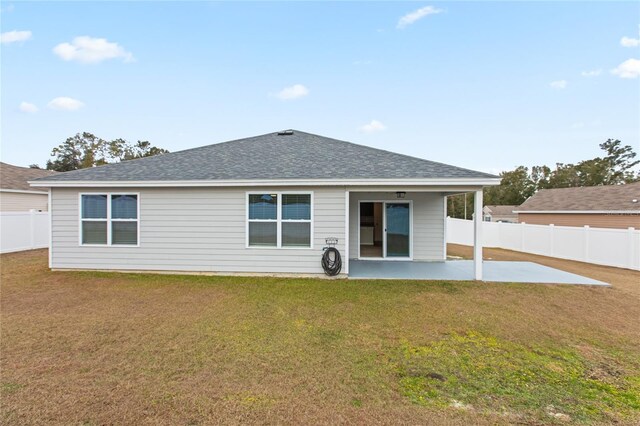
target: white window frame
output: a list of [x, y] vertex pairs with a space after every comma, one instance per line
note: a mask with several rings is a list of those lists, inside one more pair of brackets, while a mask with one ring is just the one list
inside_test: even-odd
[[[79, 192], [78, 203], [79, 233], [78, 231], [79, 241], [79, 245], [85, 247], [140, 247], [140, 192], [113, 192], [101, 191], [99, 192]], [[137, 219], [129, 219], [111, 218], [111, 212], [112, 196], [117, 196], [120, 195], [135, 195], [137, 202]], [[82, 216], [82, 197], [85, 195], [103, 195], [107, 196], [107, 218], [87, 218], [85, 220]], [[137, 234], [137, 244], [112, 244], [112, 221], [119, 222], [136, 222]], [[82, 224], [84, 221], [107, 222], [107, 244], [83, 244], [83, 229]]]
[[[245, 215], [245, 247], [251, 249], [262, 249], [309, 250], [314, 248], [314, 195], [313, 191], [273, 191], [265, 190], [263, 191], [252, 191], [246, 192], [245, 203], [246, 214]], [[282, 195], [310, 195], [310, 219], [282, 219]], [[272, 194], [277, 196], [276, 214], [276, 219], [249, 219], [249, 203], [250, 195], [263, 195], [266, 194]], [[310, 246], [282, 246], [282, 223], [310, 223]], [[276, 233], [277, 237], [275, 246], [253, 246], [249, 244], [249, 222], [276, 223]]]

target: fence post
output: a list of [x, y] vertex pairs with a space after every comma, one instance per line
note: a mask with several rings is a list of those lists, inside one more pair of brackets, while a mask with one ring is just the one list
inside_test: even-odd
[[633, 269], [636, 267], [635, 260], [637, 256], [635, 252], [635, 248], [634, 235], [635, 237], [634, 227], [629, 227], [627, 232], [628, 246], [628, 251], [629, 255], [627, 268]]
[[473, 216], [474, 236], [474, 276], [475, 280], [483, 280], [483, 226], [483, 216], [482, 212], [483, 196], [483, 192], [482, 189], [474, 192], [474, 212]]
[[33, 249], [35, 246], [35, 230], [36, 210], [34, 209], [30, 209], [29, 214], [30, 212], [29, 222], [30, 244], [30, 249]]
[[549, 226], [550, 234], [550, 256], [553, 257], [554, 257], [555, 247], [555, 228], [554, 224], [550, 224]]
[[520, 251], [525, 252], [525, 228], [526, 224], [525, 222], [521, 222], [520, 233]]
[[585, 224], [584, 229], [584, 260], [585, 262], [589, 262], [589, 240], [590, 226]]

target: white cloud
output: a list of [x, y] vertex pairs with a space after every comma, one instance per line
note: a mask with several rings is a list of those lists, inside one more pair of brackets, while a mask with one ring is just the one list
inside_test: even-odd
[[71, 43], [61, 43], [54, 47], [53, 52], [65, 61], [76, 61], [89, 64], [94, 63], [98, 63], [110, 59], [122, 58], [126, 63], [134, 60], [133, 55], [118, 44], [107, 40], [103, 38], [95, 38], [87, 36], [75, 37]]
[[[636, 39], [637, 38], [633, 38], [625, 36], [621, 38], [620, 43], [623, 47], [636, 47], [640, 46], [640, 37]], [[640, 25], [639, 27], [639, 36], [640, 34]]]
[[303, 97], [309, 94], [309, 89], [304, 86], [305, 85], [300, 84], [296, 84], [285, 88], [276, 94], [276, 97], [282, 100], [291, 100]]
[[76, 99], [71, 98], [67, 97], [58, 97], [48, 102], [48, 107], [52, 109], [57, 110], [74, 111], [84, 107], [84, 103]]
[[32, 31], [11, 31], [0, 34], [0, 42], [3, 44], [7, 44], [17, 42], [22, 42], [31, 39], [32, 35]]
[[379, 121], [375, 120], [372, 120], [372, 121], [360, 127], [359, 130], [365, 133], [374, 133], [382, 131], [387, 129], [387, 128], [384, 124]]
[[565, 80], [557, 80], [559, 81], [554, 81], [550, 83], [550, 87], [554, 88], [555, 89], [565, 89], [567, 86], [567, 81]]
[[32, 103], [22, 101], [19, 106], [19, 110], [26, 113], [35, 113], [38, 111], [38, 107]]
[[624, 36], [620, 41], [620, 44], [624, 47], [636, 47], [640, 46], [640, 39], [636, 39]]
[[444, 11], [442, 9], [438, 9], [432, 6], [426, 6], [409, 13], [405, 15], [400, 18], [397, 24], [397, 28], [402, 29], [429, 15], [438, 14]]
[[601, 68], [596, 70], [584, 71], [580, 72], [583, 77], [592, 77], [599, 76], [602, 72]]
[[620, 77], [621, 78], [637, 78], [640, 74], [640, 60], [631, 58], [627, 60], [622, 63], [617, 67], [611, 70], [611, 73]]

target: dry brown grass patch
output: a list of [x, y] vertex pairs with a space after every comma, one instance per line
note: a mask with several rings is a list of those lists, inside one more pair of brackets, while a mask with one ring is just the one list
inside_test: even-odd
[[[0, 422], [7, 424], [169, 424], [250, 423], [495, 424], [515, 421], [544, 423], [550, 421], [544, 407], [508, 407], [509, 415], [482, 409], [468, 410], [413, 403], [404, 393], [396, 362], [402, 346], [425, 347], [455, 334], [464, 335], [471, 331], [505, 343], [505, 347], [541, 348], [547, 351], [569, 351], [589, 364], [589, 373], [599, 382], [617, 384], [639, 373], [640, 331], [640, 302], [635, 273], [609, 268], [594, 270], [592, 277], [613, 283], [610, 289], [573, 286], [434, 282], [366, 281], [119, 274], [83, 272], [49, 272], [45, 250], [0, 256], [1, 275], [0, 314], [1, 335], [0, 348]], [[565, 269], [589, 275], [570, 263], [557, 263]], [[548, 368], [567, 368], [560, 362]]]

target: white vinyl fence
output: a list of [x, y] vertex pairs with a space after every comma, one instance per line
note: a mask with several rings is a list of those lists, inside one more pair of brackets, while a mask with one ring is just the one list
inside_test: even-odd
[[49, 243], [49, 212], [26, 211], [28, 212], [0, 212], [0, 253], [4, 253], [48, 247]]
[[[582, 227], [574, 227], [547, 225], [535, 225], [519, 223], [482, 222], [482, 237], [484, 246], [500, 248], [565, 259], [581, 261], [595, 264], [640, 270], [640, 230], [631, 229], [617, 229]], [[447, 218], [447, 242], [465, 245], [473, 245], [473, 220]]]

